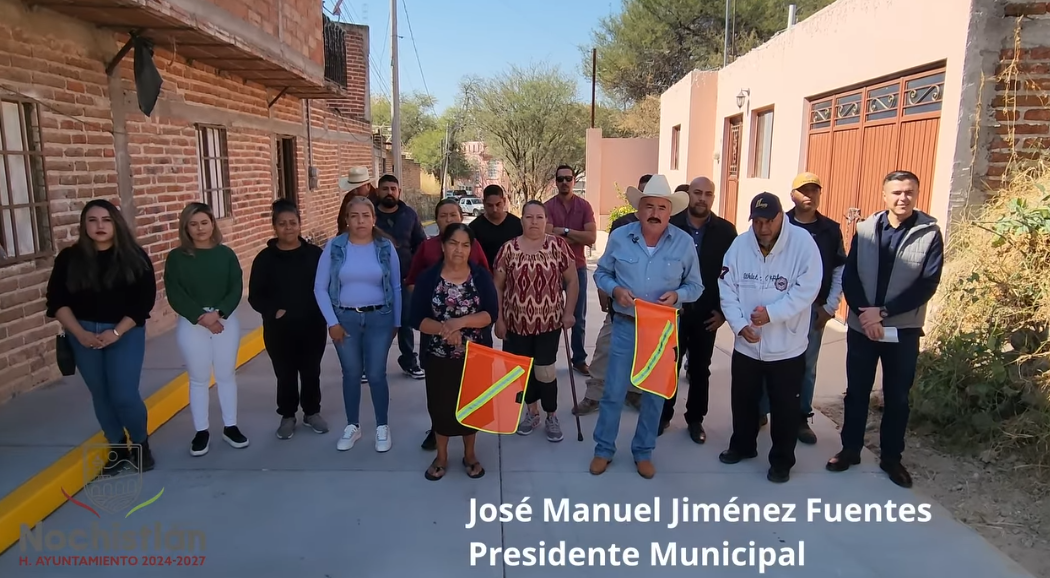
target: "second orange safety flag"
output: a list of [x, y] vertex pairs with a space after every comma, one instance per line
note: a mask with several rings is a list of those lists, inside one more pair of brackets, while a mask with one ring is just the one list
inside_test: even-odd
[[468, 341], [466, 346], [465, 359], [458, 400], [456, 418], [460, 424], [488, 433], [501, 434], [513, 434], [517, 430], [523, 405], [522, 401], [532, 367], [533, 358], [514, 355]]
[[637, 299], [635, 299], [635, 325], [636, 329], [635, 348], [631, 377], [631, 383], [642, 390], [669, 399], [675, 395], [678, 383], [678, 309]]

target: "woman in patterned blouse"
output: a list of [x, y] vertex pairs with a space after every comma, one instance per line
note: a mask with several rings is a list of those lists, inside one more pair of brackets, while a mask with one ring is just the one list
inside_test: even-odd
[[477, 430], [460, 424], [456, 417], [461, 377], [465, 361], [465, 348], [467, 340], [491, 348], [493, 344], [491, 328], [498, 315], [498, 300], [491, 275], [482, 267], [468, 262], [474, 238], [472, 230], [462, 223], [451, 223], [441, 233], [443, 259], [418, 277], [412, 296], [411, 325], [421, 333], [421, 350], [426, 376], [427, 404], [437, 442], [437, 455], [424, 475], [429, 481], [444, 478], [448, 463], [448, 437], [462, 437], [464, 448], [463, 464], [470, 478], [481, 478], [485, 472], [475, 454], [475, 441]]
[[518, 435], [530, 435], [540, 424], [539, 402], [546, 414], [545, 427], [547, 440], [558, 443], [564, 438], [557, 416], [557, 394], [556, 362], [562, 331], [571, 328], [575, 321], [573, 313], [579, 290], [578, 276], [572, 251], [564, 239], [545, 233], [547, 222], [546, 208], [540, 202], [533, 200], [525, 204], [522, 216], [523, 234], [505, 244], [497, 255], [495, 267], [495, 286], [499, 296], [500, 312], [495, 327], [496, 336], [503, 341], [503, 351], [533, 358], [534, 362], [524, 398], [529, 410], [524, 412], [517, 431]]

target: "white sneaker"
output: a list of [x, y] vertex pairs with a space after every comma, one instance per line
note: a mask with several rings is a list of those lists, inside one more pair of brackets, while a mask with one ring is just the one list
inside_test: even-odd
[[375, 448], [377, 452], [385, 452], [391, 449], [391, 442], [389, 426], [378, 426], [376, 432]]
[[341, 438], [337, 443], [337, 449], [340, 451], [345, 451], [350, 449], [354, 446], [355, 442], [361, 438], [361, 432], [359, 427], [355, 425], [348, 425], [344, 430], [344, 432]]

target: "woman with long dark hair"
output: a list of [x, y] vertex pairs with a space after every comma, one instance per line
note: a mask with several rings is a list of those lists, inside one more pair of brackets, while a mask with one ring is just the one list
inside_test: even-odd
[[481, 478], [485, 473], [475, 454], [476, 429], [460, 424], [456, 417], [459, 389], [465, 361], [465, 345], [469, 341], [492, 348], [492, 325], [498, 316], [499, 303], [492, 277], [485, 269], [468, 261], [474, 238], [473, 231], [461, 222], [446, 226], [441, 236], [444, 259], [420, 275], [412, 297], [411, 323], [421, 334], [421, 350], [426, 368], [427, 405], [436, 439], [437, 455], [425, 473], [426, 479], [434, 481], [444, 477], [448, 464], [448, 443], [450, 437], [462, 437], [464, 449], [463, 464], [470, 478]]
[[297, 410], [302, 409], [304, 424], [320, 434], [328, 431], [327, 424], [320, 414], [321, 393], [320, 386], [320, 367], [327, 343], [327, 325], [313, 295], [313, 284], [322, 249], [305, 241], [300, 235], [301, 220], [298, 208], [288, 200], [282, 199], [272, 204], [272, 220], [275, 236], [255, 258], [250, 273], [248, 303], [262, 316], [264, 342], [277, 379], [277, 413], [282, 416], [276, 434], [279, 439], [290, 439], [294, 434]]
[[[149, 447], [147, 410], [139, 389], [145, 349], [145, 325], [155, 304], [157, 290], [155, 272], [150, 258], [140, 246], [117, 208], [107, 200], [92, 200], [86, 204], [80, 215], [79, 238], [75, 244], [61, 251], [56, 258], [47, 289], [46, 316], [57, 319], [64, 328], [74, 354], [76, 366], [91, 393], [95, 413], [108, 443], [115, 447], [109, 454], [103, 472], [110, 473], [128, 463], [144, 472], [154, 468], [154, 460]], [[132, 448], [127, 448], [129, 435]]]
[[328, 242], [319, 261], [314, 282], [314, 297], [325, 319], [342, 368], [342, 385], [347, 424], [337, 446], [338, 451], [349, 451], [362, 436], [359, 418], [362, 376], [366, 376], [370, 388], [376, 423], [375, 448], [377, 452], [388, 452], [392, 444], [388, 419], [389, 395], [386, 371], [389, 350], [400, 324], [402, 304], [400, 266], [396, 250], [390, 238], [376, 227], [375, 207], [367, 197], [351, 197], [345, 208], [346, 230]]
[[243, 273], [236, 253], [223, 243], [223, 237], [210, 207], [203, 203], [190, 203], [179, 216], [179, 247], [172, 250], [167, 257], [164, 275], [166, 293], [170, 305], [179, 316], [176, 332], [177, 341], [185, 362], [189, 379], [190, 408], [196, 433], [191, 443], [191, 456], [203, 456], [210, 449], [209, 415], [209, 384], [214, 374], [223, 420], [223, 439], [234, 448], [246, 448], [250, 443], [237, 426], [237, 397], [236, 363], [240, 346], [241, 328], [235, 312], [243, 296]]

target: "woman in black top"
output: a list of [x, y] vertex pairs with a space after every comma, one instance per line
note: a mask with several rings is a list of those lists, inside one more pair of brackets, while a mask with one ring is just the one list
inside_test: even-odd
[[318, 433], [327, 433], [328, 426], [320, 414], [320, 365], [327, 345], [328, 327], [314, 296], [313, 288], [318, 263], [323, 251], [300, 237], [300, 214], [295, 205], [283, 199], [272, 204], [272, 222], [276, 237], [255, 257], [250, 274], [248, 301], [252, 308], [262, 315], [264, 342], [273, 366], [277, 381], [277, 412], [282, 418], [276, 434], [279, 439], [290, 439], [294, 433], [297, 412], [301, 406], [303, 413], [303, 423]]
[[[64, 328], [73, 350], [77, 368], [91, 393], [96, 416], [108, 442], [119, 449], [110, 452], [103, 472], [112, 473], [129, 463], [145, 472], [154, 468], [154, 461], [148, 445], [147, 410], [139, 390], [146, 340], [144, 327], [156, 300], [156, 278], [151, 260], [135, 239], [117, 208], [107, 200], [91, 200], [83, 209], [80, 219], [78, 242], [57, 254], [46, 295], [47, 316], [58, 320]], [[129, 451], [125, 429], [133, 446]]]

